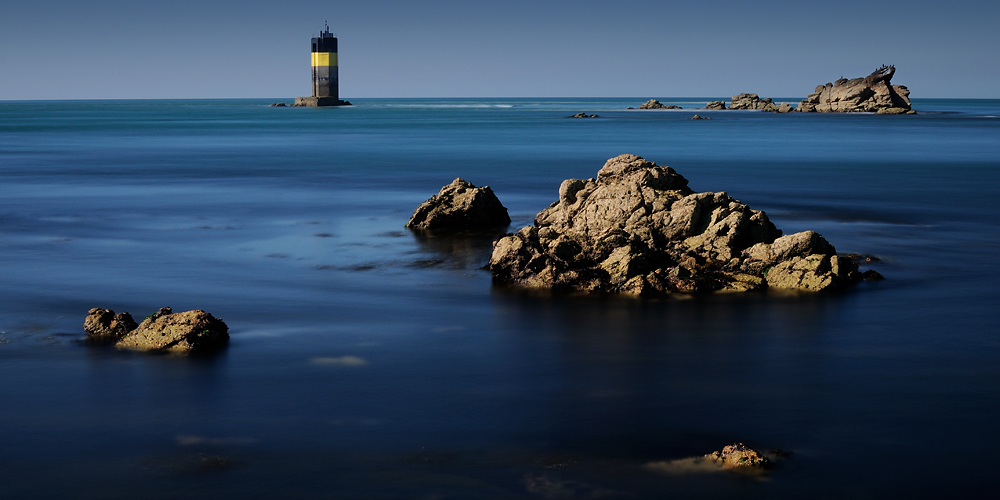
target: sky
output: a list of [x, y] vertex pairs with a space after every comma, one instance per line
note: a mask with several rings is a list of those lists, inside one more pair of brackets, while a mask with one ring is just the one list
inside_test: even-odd
[[893, 83], [908, 86], [912, 97], [1000, 98], [1000, 28], [1000, 2], [947, 1], [816, 2], [707, 0], [698, 2], [631, 0], [603, 1], [400, 1], [396, 0], [338, 1], [205, 0], [129, 1], [6, 0], [0, 4], [0, 100], [47, 99], [218, 98], [288, 98], [310, 94], [310, 42], [327, 20], [338, 38], [341, 98], [408, 97], [724, 97], [747, 91], [766, 97], [802, 98], [818, 85], [843, 77], [863, 77], [884, 63], [897, 66]]

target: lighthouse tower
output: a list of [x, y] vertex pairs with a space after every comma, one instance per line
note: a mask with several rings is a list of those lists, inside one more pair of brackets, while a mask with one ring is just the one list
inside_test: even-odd
[[350, 105], [350, 102], [339, 100], [338, 49], [338, 40], [330, 32], [327, 24], [318, 37], [311, 38], [311, 59], [312, 97], [297, 97], [294, 106], [308, 106], [312, 107]]

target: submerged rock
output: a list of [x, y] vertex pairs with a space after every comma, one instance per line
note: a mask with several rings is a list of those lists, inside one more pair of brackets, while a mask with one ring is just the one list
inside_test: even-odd
[[646, 464], [644, 468], [648, 470], [675, 475], [728, 472], [753, 475], [761, 475], [766, 474], [774, 467], [775, 461], [780, 461], [790, 456], [786, 452], [776, 449], [761, 451], [749, 447], [740, 442], [726, 446], [721, 450], [704, 455], [667, 461], [653, 462]]
[[772, 465], [771, 461], [760, 452], [748, 447], [742, 443], [736, 443], [725, 447], [720, 451], [716, 451], [706, 455], [704, 457], [724, 469], [745, 468], [770, 469]]
[[600, 115], [592, 114], [588, 115], [587, 113], [583, 112], [570, 116], [570, 118], [598, 118], [599, 116]]
[[674, 105], [665, 105], [654, 99], [650, 99], [650, 100], [640, 105], [639, 109], [683, 109], [682, 107]]
[[697, 114], [694, 114], [691, 119], [694, 120], [709, 120], [712, 118], [705, 116], [707, 117], [703, 117]]
[[800, 103], [798, 111], [813, 112], [880, 112], [884, 114], [906, 114], [912, 109], [908, 98], [910, 91], [904, 86], [890, 84], [896, 68], [889, 66], [883, 66], [867, 77], [850, 79], [842, 78], [833, 83], [817, 86], [812, 94]]
[[199, 351], [210, 351], [226, 345], [229, 338], [227, 325], [221, 320], [202, 310], [194, 310], [174, 314], [168, 306], [145, 318], [138, 326], [127, 312], [115, 315], [113, 311], [97, 308], [91, 309], [83, 325], [89, 341], [98, 341], [104, 343], [114, 343], [116, 347], [131, 350], [179, 353], [184, 354]]
[[481, 230], [504, 227], [511, 223], [507, 210], [488, 186], [478, 187], [458, 177], [453, 182], [441, 188], [438, 194], [433, 196], [417, 207], [407, 224], [407, 228], [431, 231], [448, 231]]
[[688, 187], [688, 181], [669, 167], [659, 166], [640, 157], [626, 154], [608, 160], [595, 179], [568, 179], [559, 187], [559, 199], [537, 214], [533, 225], [496, 240], [488, 266], [496, 283], [542, 288], [638, 294], [761, 290], [766, 288], [816, 291], [839, 288], [862, 279], [852, 258], [838, 256], [833, 246], [812, 230], [783, 237], [764, 212], [753, 210], [724, 193], [697, 193]]
[[137, 327], [138, 326], [132, 317], [128, 312], [124, 312], [116, 314], [113, 310], [98, 308], [94, 308], [89, 311], [84, 323], [84, 329], [87, 335], [87, 341], [91, 343], [115, 343]]

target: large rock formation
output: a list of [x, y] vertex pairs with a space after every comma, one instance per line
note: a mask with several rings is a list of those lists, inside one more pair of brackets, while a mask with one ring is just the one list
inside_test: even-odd
[[132, 350], [177, 353], [184, 354], [194, 352], [210, 351], [226, 345], [229, 338], [227, 325], [221, 320], [202, 310], [194, 310], [174, 314], [168, 306], [145, 318], [137, 327], [128, 312], [116, 315], [111, 310], [96, 308], [90, 310], [83, 325], [89, 342], [112, 343], [119, 348]]
[[912, 112], [908, 97], [910, 92], [905, 86], [890, 84], [896, 68], [890, 66], [883, 66], [865, 78], [839, 79], [835, 82], [818, 86], [798, 107], [799, 111], [808, 112], [880, 112], [884, 114], [900, 114]]
[[773, 102], [771, 98], [760, 99], [757, 94], [745, 93], [733, 96], [730, 104], [729, 109], [734, 110], [761, 110], [771, 112], [777, 112], [779, 108]]
[[671, 168], [656, 165], [640, 157], [626, 154], [608, 160], [595, 179], [568, 179], [559, 187], [559, 200], [537, 214], [534, 224], [497, 240], [488, 266], [496, 283], [508, 283], [531, 287], [642, 294], [756, 290], [767, 288], [818, 291], [841, 287], [862, 279], [852, 259], [838, 256], [833, 246], [812, 230], [783, 237], [762, 211], [753, 210], [722, 192], [696, 193], [688, 187], [688, 181]]
[[453, 182], [441, 188], [438, 194], [431, 197], [416, 208], [406, 227], [414, 229], [439, 232], [477, 230], [505, 227], [511, 222], [507, 210], [488, 186], [478, 187], [460, 178], [456, 178]]
[[674, 105], [665, 105], [654, 99], [650, 99], [650, 100], [641, 105], [640, 105], [639, 109], [682, 109], [682, 107]]

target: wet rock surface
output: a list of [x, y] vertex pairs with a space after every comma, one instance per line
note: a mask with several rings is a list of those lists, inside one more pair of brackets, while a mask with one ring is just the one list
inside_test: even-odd
[[496, 240], [488, 266], [496, 283], [538, 288], [636, 294], [684, 294], [779, 289], [817, 291], [840, 288], [863, 279], [851, 257], [838, 256], [833, 246], [813, 230], [785, 236], [769, 220], [765, 212], [754, 210], [723, 192], [693, 192], [686, 179], [669, 167], [659, 166], [640, 157], [626, 154], [608, 160], [595, 179], [569, 179], [560, 184], [558, 200], [535, 216], [535, 224]]
[[507, 210], [488, 186], [478, 187], [460, 178], [456, 178], [453, 182], [441, 188], [438, 194], [433, 196], [417, 207], [406, 226], [412, 229], [441, 232], [458, 231], [479, 231], [505, 227], [511, 222]]
[[114, 315], [113, 311], [97, 308], [91, 309], [84, 323], [84, 328], [88, 336], [88, 341], [99, 341], [103, 343], [112, 343], [119, 348], [132, 350], [164, 352], [185, 354], [195, 352], [208, 352], [222, 347], [229, 341], [228, 326], [221, 320], [202, 310], [193, 310], [174, 314], [168, 306], [143, 319], [145, 320], [137, 326], [128, 313]]

